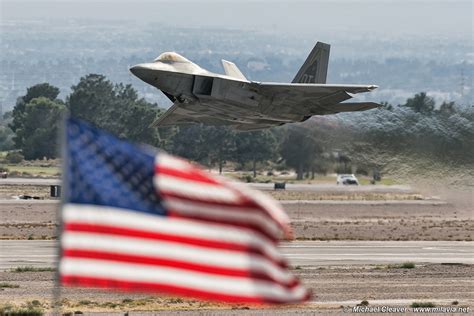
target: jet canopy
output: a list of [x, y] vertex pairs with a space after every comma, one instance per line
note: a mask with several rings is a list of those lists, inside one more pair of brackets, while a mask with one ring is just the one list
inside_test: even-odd
[[154, 61], [157, 62], [157, 61], [164, 62], [190, 62], [189, 60], [182, 56], [177, 53], [173, 52], [165, 52], [158, 56]]

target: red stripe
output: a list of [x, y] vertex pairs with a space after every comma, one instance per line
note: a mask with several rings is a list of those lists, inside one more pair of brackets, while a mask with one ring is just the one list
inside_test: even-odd
[[264, 226], [257, 223], [247, 222], [237, 222], [236, 220], [232, 219], [213, 218], [212, 215], [208, 215], [198, 214], [188, 215], [188, 213], [182, 214], [178, 210], [167, 208], [168, 216], [175, 218], [186, 219], [190, 219], [205, 223], [208, 222], [221, 225], [225, 225], [253, 230], [255, 232], [263, 235], [271, 241], [275, 243], [278, 241], [278, 236], [272, 233]]
[[[188, 203], [195, 203], [202, 207], [206, 206], [210, 206], [217, 207], [215, 206], [224, 207], [236, 211], [244, 213], [247, 212], [254, 212], [258, 211], [264, 213], [268, 216], [269, 214], [261, 207], [257, 205], [248, 203], [244, 198], [238, 202], [231, 202], [229, 203], [211, 200], [206, 199], [201, 202], [201, 201], [193, 197], [190, 198], [188, 197], [181, 198], [176, 191], [166, 191], [161, 195], [165, 198], [172, 198], [176, 200], [181, 200]], [[158, 190], [161, 194], [161, 191], [158, 187]]]
[[[256, 204], [246, 203], [234, 204], [217, 201], [209, 201], [211, 200], [192, 197], [186, 195], [182, 195], [174, 191], [159, 191], [158, 193], [161, 197], [165, 205], [168, 198], [171, 198], [177, 200], [181, 200], [185, 203], [189, 203], [190, 204], [195, 203], [199, 204], [199, 207], [204, 207], [208, 206], [215, 209], [220, 207], [233, 209], [236, 209], [231, 211], [244, 213], [248, 212], [257, 212], [267, 218], [269, 222], [276, 224], [281, 229], [287, 230], [281, 223], [277, 221], [264, 209], [255, 205]], [[204, 215], [199, 215], [196, 211], [196, 215], [190, 215], [184, 214], [180, 215], [181, 219], [187, 217], [191, 219], [198, 218], [202, 220], [209, 219], [209, 222], [216, 224], [222, 223], [227, 225], [232, 224], [232, 220], [217, 219]], [[271, 234], [266, 231], [262, 232], [265, 228], [256, 224], [252, 227], [262, 227], [254, 230], [268, 237], [272, 242], [276, 242], [280, 236]], [[238, 221], [235, 226], [245, 227], [244, 225], [240, 225]], [[175, 210], [174, 214], [180, 214], [179, 210]]]
[[202, 247], [214, 249], [222, 249], [232, 251], [237, 251], [251, 253], [255, 255], [259, 255], [269, 260], [276, 265], [283, 267], [287, 267], [287, 264], [285, 260], [276, 260], [271, 257], [262, 249], [260, 247], [243, 245], [215, 240], [202, 239], [177, 235], [173, 235], [157, 232], [146, 231], [120, 227], [93, 224], [89, 224], [70, 222], [64, 222], [64, 231], [75, 231], [96, 233], [120, 236], [143, 238], [157, 240], [162, 240]]
[[213, 178], [209, 176], [204, 172], [196, 168], [191, 168], [184, 171], [172, 168], [169, 168], [159, 164], [155, 165], [155, 176], [160, 176], [158, 175], [163, 174], [174, 177], [198, 182], [223, 186], [222, 183]]
[[186, 297], [202, 299], [212, 301], [223, 301], [235, 303], [297, 303], [308, 300], [310, 296], [309, 292], [300, 300], [279, 300], [271, 298], [267, 298], [260, 296], [242, 296], [226, 294], [219, 292], [212, 292], [186, 287], [157, 283], [135, 282], [110, 279], [105, 279], [89, 277], [85, 277], [70, 275], [61, 275], [60, 281], [64, 285], [90, 287], [115, 289], [128, 292], [137, 292], [160, 293], [176, 295]]
[[249, 203], [247, 200], [243, 199], [237, 203], [229, 203], [218, 201], [206, 199], [201, 199], [193, 197], [179, 195], [179, 192], [173, 191], [161, 191], [158, 187], [158, 192], [165, 201], [168, 198], [192, 204], [193, 203], [197, 204], [201, 207], [207, 207], [207, 206], [215, 208], [218, 207], [222, 207], [230, 210], [236, 212], [244, 213], [251, 212], [258, 212], [268, 217], [269, 220], [274, 220], [268, 212], [264, 208], [259, 206], [254, 203]]
[[157, 191], [160, 196], [165, 200], [167, 198], [171, 198], [180, 199], [189, 203], [195, 202], [204, 205], [209, 205], [213, 207], [219, 206], [231, 208], [238, 208], [242, 212], [250, 211], [255, 212], [259, 212], [268, 217], [268, 221], [273, 221], [280, 226], [280, 225], [267, 210], [262, 207], [254, 202], [246, 198], [241, 198], [238, 203], [228, 203], [220, 201], [211, 200], [204, 198], [191, 197], [188, 195], [183, 195], [176, 191], [163, 190], [158, 187]]
[[62, 250], [63, 257], [85, 258], [92, 259], [98, 259], [110, 261], [133, 263], [150, 265], [155, 266], [165, 266], [179, 269], [197, 271], [217, 275], [223, 275], [232, 277], [256, 279], [269, 281], [280, 285], [284, 287], [293, 288], [300, 284], [294, 277], [288, 282], [283, 282], [274, 278], [270, 274], [260, 271], [242, 270], [194, 263], [165, 258], [152, 257], [99, 251], [86, 250], [68, 249], [67, 248]]
[[[232, 206], [240, 206], [245, 207], [256, 208], [261, 210], [271, 217], [273, 217], [268, 212], [257, 203], [254, 200], [250, 199], [241, 193], [240, 191], [224, 182], [220, 182], [205, 172], [197, 168], [192, 169], [184, 171], [172, 168], [168, 168], [157, 164], [155, 167], [155, 177], [159, 177], [160, 173], [179, 178], [199, 182], [210, 184], [214, 184], [233, 191], [241, 197], [240, 202], [235, 204], [226, 204]], [[160, 193], [165, 192], [170, 195], [176, 194], [176, 191], [163, 191], [159, 188], [157, 188]], [[203, 200], [204, 202], [207, 200]]]

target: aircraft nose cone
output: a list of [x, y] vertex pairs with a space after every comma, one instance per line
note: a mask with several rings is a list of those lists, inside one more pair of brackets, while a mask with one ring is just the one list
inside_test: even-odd
[[135, 75], [136, 77], [140, 78], [140, 79], [144, 77], [145, 74], [149, 69], [142, 64], [138, 64], [138, 65], [133, 66], [129, 69], [131, 73]]
[[148, 64], [140, 64], [133, 66], [129, 69], [131, 73], [137, 77], [141, 80], [147, 83], [154, 85], [157, 75], [157, 71], [154, 69]]

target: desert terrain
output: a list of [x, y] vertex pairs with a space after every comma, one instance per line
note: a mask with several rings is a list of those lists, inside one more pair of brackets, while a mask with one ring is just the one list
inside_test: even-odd
[[[312, 300], [306, 304], [271, 308], [262, 306], [218, 304], [171, 297], [163, 297], [146, 294], [110, 293], [96, 290], [68, 288], [61, 289], [61, 312], [99, 312], [109, 314], [152, 314], [153, 312], [179, 315], [191, 313], [232, 315], [237, 313], [254, 314], [339, 314], [367, 301], [368, 306], [395, 306], [407, 308], [421, 304], [428, 306], [471, 307], [474, 303], [473, 265], [459, 262], [424, 262], [419, 259], [415, 262], [369, 263], [349, 263], [341, 261], [323, 265], [306, 261], [302, 264], [291, 264], [292, 269], [313, 292]], [[471, 245], [474, 234], [474, 222], [472, 211], [472, 197], [469, 191], [461, 194], [434, 197], [412, 189], [374, 190], [367, 186], [368, 190], [352, 190], [302, 187], [285, 191], [269, 191], [267, 186], [262, 188], [281, 201], [291, 220], [295, 238], [298, 242], [369, 241], [404, 242], [409, 241], [432, 242], [441, 241], [462, 242]], [[0, 185], [0, 219], [1, 240], [48, 240], [57, 238], [57, 212], [60, 201], [48, 199], [48, 188], [39, 186]], [[20, 307], [53, 311], [54, 268], [50, 266], [37, 267], [23, 270], [13, 267], [0, 270], [0, 306], [5, 309]], [[44, 200], [14, 200], [10, 197], [26, 194], [26, 188]], [[2, 257], [9, 257], [3, 250]]]

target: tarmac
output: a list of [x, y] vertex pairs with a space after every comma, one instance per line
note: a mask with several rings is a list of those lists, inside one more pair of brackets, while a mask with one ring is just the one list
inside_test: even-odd
[[5, 179], [0, 179], [0, 185], [35, 185], [39, 186], [60, 185], [61, 183], [61, 179], [43, 178], [7, 178]]
[[[393, 185], [389, 186], [383, 185], [373, 185], [353, 186], [347, 185], [325, 184], [296, 184], [286, 183], [285, 190], [290, 191], [302, 191], [323, 192], [327, 191], [338, 192], [355, 192], [392, 193], [408, 193], [412, 192], [412, 187], [405, 185]], [[60, 185], [61, 183], [61, 179], [42, 178], [7, 178], [5, 179], [0, 179], [0, 185], [35, 185], [39, 186]], [[261, 190], [274, 190], [274, 183], [249, 183], [249, 186]]]
[[[315, 266], [385, 264], [399, 264], [404, 262], [450, 264], [474, 264], [474, 242], [442, 241], [295, 241], [282, 243], [280, 249], [292, 266]], [[54, 267], [56, 263], [58, 248], [58, 241], [54, 240], [0, 240], [0, 270], [6, 270], [21, 266]]]

